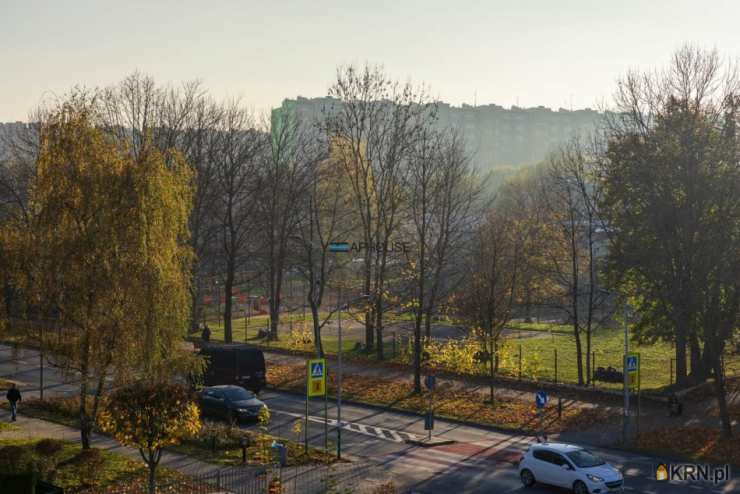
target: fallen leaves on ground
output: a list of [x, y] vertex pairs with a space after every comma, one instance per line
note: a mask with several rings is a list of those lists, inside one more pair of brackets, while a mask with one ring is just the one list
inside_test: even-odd
[[680, 426], [661, 428], [639, 434], [636, 443], [636, 448], [649, 452], [684, 457], [703, 462], [718, 464], [730, 463], [735, 466], [740, 466], [740, 441], [736, 438], [723, 438], [719, 429], [696, 426]]
[[[549, 434], [568, 430], [583, 430], [609, 419], [609, 413], [601, 408], [588, 408], [564, 407], [561, 419], [557, 415], [557, 405], [551, 402], [545, 409], [541, 420], [533, 402], [509, 398], [496, 398], [493, 406], [487, 402], [485, 394], [457, 388], [449, 383], [440, 383], [434, 393], [433, 402], [436, 415], [483, 424], [492, 425], [533, 433], [541, 431], [541, 423]], [[345, 399], [388, 406], [399, 409], [417, 412], [427, 411], [429, 404], [429, 394], [426, 390], [420, 394], [414, 394], [412, 381], [405, 379], [387, 379], [376, 377], [351, 374], [343, 376], [342, 393]], [[306, 369], [301, 365], [272, 364], [268, 366], [267, 381], [276, 388], [301, 392], [305, 391]], [[329, 394], [333, 393], [336, 389], [333, 375], [329, 375]]]

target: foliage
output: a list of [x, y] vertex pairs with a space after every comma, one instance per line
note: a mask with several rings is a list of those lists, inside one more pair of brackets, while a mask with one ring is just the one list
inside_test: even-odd
[[14, 474], [22, 474], [35, 472], [37, 468], [37, 461], [30, 449], [17, 445], [8, 445], [0, 448], [0, 473], [13, 475]]
[[135, 447], [141, 449], [156, 450], [178, 443], [184, 438], [194, 436], [200, 428], [199, 410], [187, 391], [181, 386], [174, 384], [138, 381], [127, 386], [117, 389], [111, 395], [108, 403], [100, 415], [99, 424], [102, 431], [110, 434], [123, 445]]
[[247, 451], [247, 460], [249, 464], [263, 465], [272, 463], [273, 459], [270, 447], [273, 441], [276, 440], [286, 445], [287, 451], [287, 462], [289, 466], [317, 463], [324, 463], [334, 461], [335, 457], [313, 447], [309, 448], [309, 454], [305, 455], [303, 443], [276, 437], [263, 432], [235, 427], [223, 423], [213, 422], [204, 422], [197, 435], [183, 440], [182, 444], [175, 446], [174, 450], [206, 461], [226, 465], [240, 465], [242, 460], [241, 443], [243, 439], [246, 443]]
[[636, 439], [635, 444], [638, 449], [649, 453], [674, 457], [683, 457], [693, 461], [720, 464], [729, 463], [735, 467], [740, 467], [740, 442], [735, 439], [722, 437], [719, 430], [700, 426], [681, 426], [679, 427], [666, 427], [640, 433]]
[[[537, 432], [539, 425], [537, 412], [532, 401], [501, 397], [496, 399], [496, 405], [492, 406], [486, 402], [486, 396], [476, 391], [442, 382], [438, 384], [434, 396], [435, 409], [439, 417], [448, 417], [511, 429]], [[343, 397], [349, 400], [382, 405], [408, 411], [422, 412], [428, 409], [428, 392], [413, 394], [413, 383], [406, 379], [394, 379], [350, 374], [343, 376], [342, 389]], [[607, 409], [566, 407], [563, 411], [562, 418], [558, 420], [556, 404], [548, 404], [545, 410], [545, 421], [548, 431], [555, 432], [585, 428], [609, 418], [610, 413]], [[299, 391], [303, 389], [306, 370], [300, 365], [271, 364], [268, 368], [268, 382], [281, 389]], [[333, 376], [329, 375], [329, 391], [333, 392], [337, 388]]]
[[[148, 375], [163, 375], [175, 371], [183, 353], [178, 346], [189, 316], [189, 267], [192, 255], [186, 243], [188, 236], [187, 225], [191, 201], [190, 168], [176, 152], [160, 152], [146, 143], [134, 154], [103, 127], [97, 95], [83, 91], [77, 91], [45, 114], [41, 120], [34, 180], [30, 190], [28, 221], [3, 225], [2, 248], [11, 258], [9, 278], [15, 287], [25, 294], [30, 319], [54, 317], [60, 335], [49, 347], [68, 371], [79, 371], [80, 396], [86, 396], [91, 388], [97, 401], [105, 387], [99, 384], [113, 373], [119, 382], [129, 379], [132, 370], [145, 369]], [[89, 446], [89, 434], [99, 403], [95, 400], [89, 409], [84, 401], [78, 413], [84, 446]]]
[[149, 491], [153, 494], [155, 487], [155, 471], [161, 457], [162, 448], [177, 444], [183, 439], [197, 434], [200, 427], [200, 411], [185, 388], [179, 385], [152, 381], [137, 381], [127, 386], [116, 389], [111, 395], [109, 401], [99, 417], [99, 425], [102, 431], [110, 434], [123, 445], [136, 447], [149, 468]]
[[289, 334], [287, 344], [288, 348], [294, 350], [309, 350], [313, 344], [314, 335], [307, 322], [301, 321], [294, 325]]

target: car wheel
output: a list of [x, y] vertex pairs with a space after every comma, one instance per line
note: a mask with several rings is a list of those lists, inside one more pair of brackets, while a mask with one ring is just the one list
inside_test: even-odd
[[573, 488], [574, 494], [589, 494], [588, 488], [587, 487], [585, 483], [579, 480], [574, 483]]
[[534, 485], [536, 481], [534, 476], [532, 472], [528, 469], [525, 469], [521, 471], [520, 476], [522, 482], [525, 487], [530, 487]]

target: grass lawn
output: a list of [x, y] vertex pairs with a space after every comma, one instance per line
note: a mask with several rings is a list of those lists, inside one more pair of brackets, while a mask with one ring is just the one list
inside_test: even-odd
[[229, 466], [242, 465], [242, 450], [238, 440], [243, 437], [249, 440], [246, 450], [247, 465], [267, 465], [273, 461], [273, 455], [271, 447], [273, 441], [283, 443], [287, 449], [286, 461], [288, 466], [292, 466], [321, 463], [333, 463], [336, 459], [330, 447], [330, 454], [311, 446], [306, 454], [302, 443], [256, 431], [234, 428], [228, 432], [224, 431], [229, 428], [225, 426], [218, 427], [219, 431], [215, 451], [212, 447], [211, 438], [208, 432], [196, 438], [185, 441], [178, 445], [167, 448], [168, 450], [196, 458], [206, 462]]
[[[244, 342], [267, 349], [275, 349], [313, 352], [314, 348], [312, 341], [312, 328], [309, 315], [303, 332], [301, 333], [302, 315], [296, 315], [284, 319], [281, 315], [281, 322], [288, 324], [291, 318], [294, 323], [294, 333], [302, 338], [295, 338], [290, 335], [290, 331], [282, 327], [278, 341], [269, 341], [258, 337], [259, 332], [266, 329], [268, 322], [267, 316], [261, 316], [260, 320], [256, 322], [251, 317], [249, 324], [246, 328], [246, 339], [244, 318], [232, 320], [232, 342]], [[375, 352], [369, 355], [357, 348], [358, 340], [350, 338], [345, 335], [342, 342], [343, 353], [349, 358], [375, 359]], [[337, 354], [339, 347], [337, 336], [323, 334], [322, 341], [325, 353], [330, 354]], [[222, 321], [209, 321], [208, 325], [211, 332], [211, 341], [224, 341], [224, 331]], [[391, 333], [387, 332], [384, 341], [384, 350], [386, 355], [392, 358], [394, 348]], [[400, 351], [398, 342], [395, 351]], [[305, 341], [299, 341], [305, 336]]]
[[[557, 350], [558, 366], [558, 382], [577, 383], [576, 349], [574, 336], [556, 333], [544, 338], [526, 338], [512, 339], [508, 340], [507, 357], [503, 361], [503, 370], [514, 376], [518, 376], [518, 354], [521, 347], [523, 374], [528, 377], [535, 377], [541, 379], [555, 379], [555, 350]], [[676, 354], [670, 343], [662, 342], [646, 345], [638, 345], [630, 340], [630, 351], [639, 353], [641, 362], [641, 386], [642, 390], [661, 388], [670, 384], [671, 378], [671, 360]], [[596, 330], [592, 338], [592, 350], [595, 354], [595, 367], [604, 367], [611, 366], [621, 371], [624, 342], [623, 332], [617, 329], [606, 329]], [[740, 356], [732, 356], [725, 361], [729, 369], [737, 369], [740, 364]], [[600, 387], [622, 388], [622, 383], [607, 383], [597, 382]], [[581, 339], [585, 351], [585, 337]], [[585, 353], [582, 359], [585, 367]]]
[[[37, 453], [34, 449], [39, 440], [0, 440], [0, 447], [17, 446], [27, 450], [33, 457], [35, 462], [42, 466], [42, 477], [63, 488], [65, 492], [76, 493], [92, 489], [96, 492], [105, 492], [107, 487], [145, 481], [147, 474], [147, 469], [142, 461], [136, 461], [122, 455], [99, 449], [93, 448], [88, 453], [81, 453], [81, 446], [77, 443], [68, 441], [60, 442], [61, 450], [51, 457]], [[158, 468], [158, 481], [165, 482], [184, 478], [184, 474], [165, 468]]]
[[555, 333], [568, 334], [572, 333], [572, 326], [564, 324], [555, 323], [535, 322], [511, 321], [506, 328], [533, 331], [539, 331], [551, 333]]

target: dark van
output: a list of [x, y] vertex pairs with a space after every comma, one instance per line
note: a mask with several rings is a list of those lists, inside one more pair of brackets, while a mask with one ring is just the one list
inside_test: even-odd
[[247, 345], [221, 344], [202, 344], [199, 354], [207, 357], [208, 361], [203, 378], [203, 384], [207, 386], [228, 385], [237, 385], [257, 393], [266, 385], [266, 372], [264, 356], [262, 350]]

